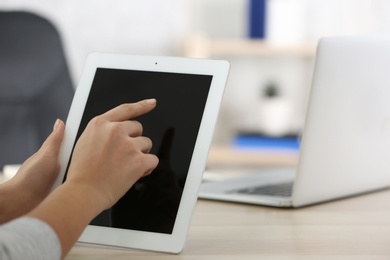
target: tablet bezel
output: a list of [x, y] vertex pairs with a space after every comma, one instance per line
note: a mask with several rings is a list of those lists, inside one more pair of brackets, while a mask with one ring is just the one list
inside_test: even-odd
[[66, 123], [65, 134], [60, 153], [60, 161], [61, 167], [60, 174], [54, 186], [55, 187], [61, 184], [68, 164], [85, 107], [97, 68], [162, 72], [208, 75], [213, 76], [192, 157], [187, 176], [186, 182], [192, 185], [185, 185], [172, 234], [165, 234], [98, 226], [88, 225], [78, 241], [81, 242], [164, 252], [179, 253], [184, 247], [197, 197], [203, 174], [206, 165], [208, 153], [224, 90], [226, 83], [230, 65], [227, 61], [221, 60], [198, 59], [190, 58], [146, 56], [100, 53], [92, 53], [88, 57], [80, 80], [76, 90]]

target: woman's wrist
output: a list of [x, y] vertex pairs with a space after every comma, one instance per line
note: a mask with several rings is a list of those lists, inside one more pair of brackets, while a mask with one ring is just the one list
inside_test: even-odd
[[0, 224], [2, 224], [10, 220], [15, 217], [15, 211], [18, 207], [14, 205], [14, 197], [12, 193], [12, 188], [8, 182], [7, 182], [0, 185], [0, 213], [1, 211], [0, 218]]
[[66, 182], [55, 189], [43, 202], [27, 215], [42, 220], [52, 227], [61, 242], [63, 257], [67, 254], [85, 228], [95, 216], [99, 214], [102, 210], [100, 202], [96, 197], [95, 192], [91, 189], [89, 185], [85, 185], [66, 181]]
[[67, 180], [58, 188], [62, 189], [64, 194], [68, 196], [74, 197], [75, 200], [80, 200], [80, 204], [81, 203], [85, 204], [88, 208], [92, 215], [95, 216], [104, 210], [102, 201], [104, 196], [97, 191], [92, 185], [81, 182]]
[[0, 185], [0, 224], [7, 222], [13, 219], [21, 216], [29, 212], [32, 208], [36, 206], [33, 201], [27, 201], [30, 199], [22, 190], [18, 189], [17, 185], [10, 180]]

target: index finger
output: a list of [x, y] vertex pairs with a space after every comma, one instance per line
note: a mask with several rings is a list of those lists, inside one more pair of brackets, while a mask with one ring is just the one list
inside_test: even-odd
[[114, 122], [124, 121], [147, 113], [151, 111], [156, 105], [156, 99], [152, 98], [153, 99], [147, 99], [134, 103], [128, 103], [120, 105], [108, 111], [102, 115], [105, 118], [109, 121]]

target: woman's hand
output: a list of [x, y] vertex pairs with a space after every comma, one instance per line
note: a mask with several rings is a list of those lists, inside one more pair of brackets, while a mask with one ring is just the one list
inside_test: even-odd
[[94, 198], [101, 200], [102, 210], [109, 208], [117, 202], [132, 186], [141, 177], [149, 174], [158, 165], [158, 159], [156, 155], [148, 154], [153, 144], [149, 138], [142, 136], [143, 127], [138, 121], [129, 121], [130, 118], [134, 118], [151, 111], [156, 106], [156, 101], [152, 99], [130, 104], [124, 104], [113, 109], [91, 120], [78, 141], [74, 151], [66, 182], [75, 185], [81, 186], [97, 196]]
[[15, 176], [4, 184], [0, 185], [0, 223], [3, 223], [12, 219], [18, 217], [27, 213], [37, 206], [49, 193], [59, 172], [59, 162], [58, 157], [60, 148], [64, 134], [64, 125], [61, 120], [57, 120], [54, 126], [53, 132], [49, 136], [38, 151], [25, 161], [20, 168]]
[[51, 193], [41, 204], [27, 215], [36, 218], [48, 223], [56, 232], [61, 242], [63, 257], [67, 254], [81, 233], [94, 217], [117, 202], [131, 187], [141, 177], [150, 174], [159, 162], [157, 156], [148, 153], [153, 145], [149, 138], [142, 136], [142, 125], [138, 122], [129, 120], [151, 111], [156, 105], [155, 98], [134, 103], [121, 105], [91, 120], [76, 144], [69, 169], [66, 181]]

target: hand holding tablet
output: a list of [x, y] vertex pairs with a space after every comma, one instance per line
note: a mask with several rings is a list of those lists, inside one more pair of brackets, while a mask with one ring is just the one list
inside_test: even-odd
[[[90, 121], [75, 147], [73, 159], [69, 169], [66, 182], [57, 189], [33, 210], [27, 216], [42, 220], [55, 231], [61, 243], [62, 253], [65, 256], [88, 223], [99, 213], [115, 204], [129, 189], [138, 179], [149, 174], [157, 165], [159, 160], [155, 155], [149, 154], [152, 144], [149, 138], [142, 136], [142, 126], [138, 121], [127, 120], [149, 112], [155, 107], [156, 103], [154, 99], [130, 104], [124, 104], [114, 108], [103, 114], [95, 117]], [[60, 135], [58, 127], [56, 127], [53, 134]], [[52, 155], [47, 153], [46, 157]]]
[[[227, 78], [229, 67], [228, 62], [202, 59], [122, 55], [116, 54], [92, 54], [88, 58], [67, 119], [64, 140], [60, 153], [61, 172], [54, 186], [65, 186], [69, 182], [88, 187], [88, 181], [102, 188], [92, 190], [96, 199], [109, 195], [108, 201], [104, 203], [106, 209], [94, 218], [79, 238], [80, 242], [176, 253], [180, 252], [184, 247], [199, 189], [206, 163], [211, 140]], [[124, 105], [151, 98], [156, 98], [158, 104], [155, 109], [147, 108], [133, 114], [121, 111]], [[94, 132], [93, 125], [103, 124], [112, 127], [110, 120], [117, 121], [114, 132], [120, 135], [111, 139], [111, 144], [104, 143], [105, 138], [101, 137], [102, 132]], [[112, 194], [102, 186], [114, 180], [107, 176], [118, 170], [123, 173], [128, 168], [128, 181], [110, 183], [111, 187], [118, 185], [117, 193]], [[73, 170], [81, 164], [93, 172], [100, 172], [85, 178]], [[79, 144], [92, 148], [91, 153], [81, 153], [78, 149]], [[96, 149], [102, 150], [101, 156], [91, 156]], [[109, 147], [114, 147], [122, 152], [115, 154]], [[83, 136], [84, 131], [89, 136], [95, 136], [92, 140]], [[117, 198], [124, 195], [116, 204]], [[142, 161], [144, 166], [136, 163]], [[131, 176], [133, 170], [136, 176]], [[97, 203], [92, 200], [91, 204]]]

